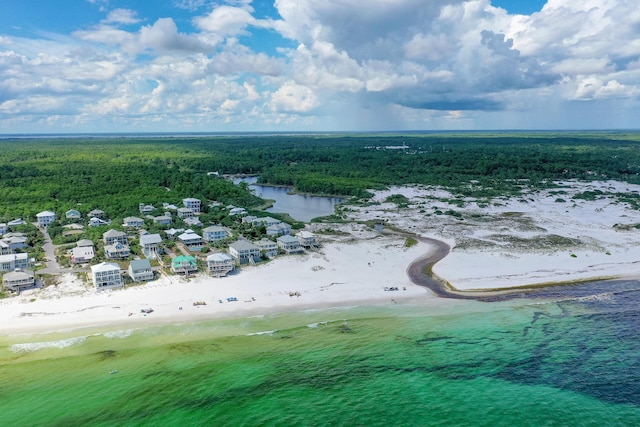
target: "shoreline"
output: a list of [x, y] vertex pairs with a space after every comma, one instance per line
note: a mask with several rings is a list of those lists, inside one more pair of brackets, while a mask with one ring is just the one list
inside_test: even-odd
[[[213, 278], [201, 273], [192, 279], [176, 276], [166, 277], [141, 285], [118, 290], [96, 291], [89, 288], [72, 274], [63, 275], [59, 285], [24, 292], [19, 296], [0, 300], [0, 336], [17, 335], [39, 335], [64, 331], [146, 327], [161, 324], [189, 323], [209, 320], [261, 316], [309, 310], [356, 306], [390, 305], [407, 301], [420, 301], [434, 299], [429, 291], [412, 284], [405, 273], [407, 258], [414, 259], [429, 249], [425, 244], [410, 248], [403, 248], [404, 239], [394, 236], [377, 236], [369, 239], [344, 242], [329, 242], [320, 252], [311, 252], [306, 255], [285, 257], [267, 263], [249, 267], [223, 278]], [[145, 314], [139, 310], [152, 307], [153, 313]], [[194, 305], [202, 300], [207, 305]], [[233, 302], [226, 298], [237, 298]]]
[[549, 288], [578, 285], [586, 285], [597, 282], [627, 279], [631, 280], [640, 279], [637, 275], [626, 276], [622, 275], [595, 277], [560, 282], [560, 281], [499, 288], [490, 288], [478, 290], [460, 290], [455, 288], [444, 278], [434, 273], [433, 268], [436, 264], [450, 254], [451, 247], [445, 242], [436, 239], [406, 234], [424, 243], [435, 245], [435, 254], [428, 253], [410, 263], [407, 269], [407, 274], [413, 283], [427, 288], [440, 298], [472, 300], [484, 302], [494, 302], [511, 300], [518, 298], [543, 296]]
[[[633, 227], [614, 227], [640, 223], [640, 212], [606, 198], [586, 202], [576, 199], [571, 205], [556, 202], [556, 195], [547, 191], [529, 195], [529, 201], [518, 198], [501, 199], [491, 204], [468, 201], [466, 206], [442, 205], [453, 196], [444, 189], [417, 186], [392, 188], [376, 193], [374, 200], [365, 206], [350, 206], [346, 223], [310, 223], [307, 228], [321, 237], [321, 249], [304, 254], [279, 257], [269, 262], [243, 268], [224, 278], [213, 278], [200, 272], [195, 278], [164, 276], [154, 281], [120, 290], [97, 292], [71, 273], [61, 275], [59, 284], [0, 300], [0, 336], [37, 334], [86, 328], [112, 328], [115, 324], [132, 327], [293, 312], [304, 309], [410, 303], [446, 305], [458, 300], [489, 302], [525, 298], [552, 297], [565, 293], [555, 288], [604, 283], [594, 286], [600, 290], [611, 280], [637, 280], [640, 276], [640, 231]], [[600, 188], [610, 191], [640, 191], [640, 186], [607, 181], [599, 183], [560, 183], [566, 196]], [[399, 207], [385, 199], [394, 194], [404, 194], [411, 202], [408, 207]], [[366, 226], [365, 221], [385, 223], [390, 228], [381, 233]], [[449, 207], [465, 217], [443, 214]], [[151, 307], [155, 311], [146, 317], [139, 310]], [[410, 236], [418, 244], [408, 247], [404, 244]], [[206, 301], [206, 306], [192, 306], [196, 301]], [[237, 302], [226, 301], [230, 297], [237, 298]], [[328, 227], [335, 232], [323, 233]]]

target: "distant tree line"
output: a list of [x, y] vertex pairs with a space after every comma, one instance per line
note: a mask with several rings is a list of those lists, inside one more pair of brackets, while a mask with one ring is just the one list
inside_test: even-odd
[[441, 185], [463, 195], [486, 196], [519, 192], [524, 188], [553, 186], [552, 181], [569, 179], [590, 180], [613, 179], [640, 184], [640, 134], [616, 132], [606, 133], [550, 133], [358, 135], [336, 135], [139, 138], [73, 138], [0, 140], [0, 220], [16, 217], [32, 218], [40, 210], [52, 210], [61, 213], [72, 208], [84, 213], [98, 207], [114, 218], [135, 215], [140, 202], [159, 205], [163, 202], [180, 204], [183, 197], [192, 197], [252, 208], [264, 202], [243, 187], [208, 174], [258, 174], [260, 183], [291, 186], [298, 192], [344, 196], [367, 197], [367, 190], [393, 185], [416, 184]]

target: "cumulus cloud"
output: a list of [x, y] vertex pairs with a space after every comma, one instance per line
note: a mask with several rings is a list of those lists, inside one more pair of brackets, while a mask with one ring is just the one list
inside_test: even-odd
[[210, 14], [200, 17], [194, 18], [194, 25], [201, 30], [206, 31], [225, 36], [235, 36], [244, 32], [246, 27], [256, 23], [256, 19], [251, 15], [252, 9], [248, 7], [248, 10], [244, 8], [228, 6], [215, 7]]
[[[258, 15], [251, 0], [173, 0], [172, 4], [188, 17], [152, 16], [133, 9], [109, 9], [106, 0], [88, 0], [102, 8], [104, 18], [66, 36], [42, 32], [38, 41], [0, 33], [0, 115], [12, 123], [31, 112], [51, 114], [51, 121], [103, 117], [140, 126], [142, 121], [209, 128], [232, 127], [329, 126], [348, 128], [476, 126], [515, 123], [523, 127], [544, 123], [528, 118], [545, 111], [544, 105], [555, 105], [554, 117], [546, 120], [548, 124], [562, 123], [558, 116], [580, 104], [581, 117], [586, 109], [624, 99], [625, 108], [637, 108], [640, 95], [640, 11], [635, 0], [548, 0], [542, 11], [529, 15], [512, 15], [484, 0], [370, 0], [365, 4], [355, 0], [274, 0], [274, 16]], [[279, 37], [259, 39], [256, 30], [275, 32]], [[260, 50], [267, 43], [279, 42], [284, 38], [286, 43]]]
[[119, 24], [134, 24], [140, 22], [135, 11], [128, 9], [116, 9], [111, 11], [110, 11], [107, 17], [103, 22], [108, 24], [112, 23]]
[[312, 90], [307, 87], [299, 85], [291, 81], [289, 81], [284, 84], [276, 91], [273, 94], [270, 101], [270, 106], [273, 111], [278, 112], [308, 113], [309, 112], [318, 106], [318, 99]]

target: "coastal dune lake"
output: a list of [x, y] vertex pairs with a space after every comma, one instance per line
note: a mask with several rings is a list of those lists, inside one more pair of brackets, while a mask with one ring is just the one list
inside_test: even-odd
[[314, 218], [323, 216], [332, 215], [337, 204], [343, 201], [341, 198], [299, 194], [291, 193], [292, 189], [288, 187], [265, 186], [256, 184], [258, 177], [247, 177], [232, 180], [236, 184], [243, 182], [249, 184], [249, 188], [259, 197], [269, 200], [275, 200], [274, 205], [266, 211], [268, 212], [279, 213], [287, 213], [293, 218], [299, 221], [309, 222]]
[[594, 292], [578, 297], [547, 297], [490, 302], [445, 300], [435, 309], [412, 304], [315, 310], [294, 313], [120, 331], [56, 334], [39, 337], [3, 337], [0, 348], [0, 425], [14, 426], [133, 425], [213, 425], [246, 426], [266, 425], [399, 426], [445, 426], [640, 425], [640, 310], [640, 284], [636, 282], [613, 282], [604, 290], [594, 283]]

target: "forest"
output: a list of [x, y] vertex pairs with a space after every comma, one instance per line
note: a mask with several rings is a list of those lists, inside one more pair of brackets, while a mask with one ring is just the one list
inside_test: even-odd
[[73, 137], [0, 139], [0, 223], [19, 217], [34, 220], [37, 212], [49, 210], [62, 214], [69, 209], [79, 209], [83, 214], [98, 207], [114, 219], [138, 214], [138, 203], [160, 204], [164, 202], [179, 204], [185, 196], [251, 208], [260, 207], [264, 202], [247, 190], [215, 175], [240, 174], [259, 175], [259, 183], [294, 187], [297, 192], [365, 198], [371, 194], [367, 191], [392, 185], [417, 184], [445, 186], [458, 194], [479, 197], [516, 194], [527, 188], [553, 187], [553, 180], [618, 180], [640, 184], [640, 132], [496, 132], [479, 133], [331, 134], [279, 135], [184, 136], [150, 137]]

